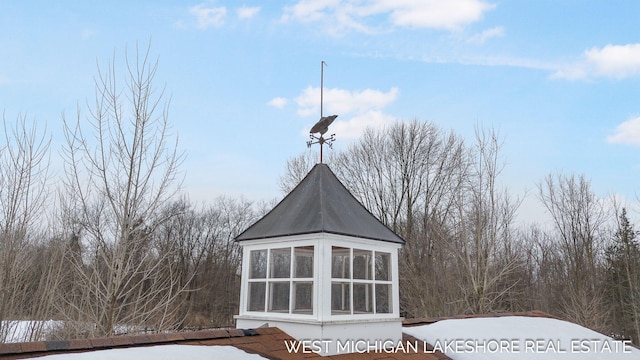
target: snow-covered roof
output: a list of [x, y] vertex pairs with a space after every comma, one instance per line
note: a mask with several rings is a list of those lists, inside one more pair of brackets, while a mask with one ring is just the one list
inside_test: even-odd
[[[43, 359], [86, 359], [90, 360], [111, 359], [122, 360], [137, 359], [231, 359], [254, 360], [263, 358], [274, 359], [340, 359], [359, 360], [379, 358], [400, 360], [411, 359], [440, 360], [444, 359], [463, 360], [468, 359], [481, 360], [544, 359], [555, 360], [571, 359], [591, 360], [595, 359], [628, 360], [640, 360], [640, 350], [628, 343], [619, 341], [573, 323], [548, 317], [539, 312], [504, 314], [499, 316], [469, 317], [454, 319], [427, 319], [409, 320], [404, 327], [402, 343], [390, 344], [385, 350], [373, 339], [359, 347], [366, 351], [324, 357], [312, 352], [314, 344], [308, 343], [306, 347], [295, 345], [296, 340], [278, 328], [261, 328], [253, 330], [227, 329], [177, 333], [167, 333], [106, 338], [0, 344], [0, 359], [15, 359], [36, 356], [48, 356]], [[62, 355], [62, 357], [48, 357], [51, 355]], [[72, 353], [82, 354], [71, 357]], [[364, 347], [369, 345], [369, 352]], [[358, 334], [353, 334], [355, 340]]]
[[506, 316], [502, 317], [484, 317], [442, 320], [431, 324], [402, 328], [405, 333], [431, 344], [434, 350], [439, 350], [454, 360], [517, 360], [546, 360], [567, 359], [594, 360], [601, 359], [614, 360], [618, 359], [623, 360], [640, 359], [640, 350], [634, 347], [630, 343], [617, 340], [576, 324], [553, 318], [521, 316]]
[[251, 226], [238, 236], [235, 240], [240, 241], [324, 232], [403, 244], [404, 240], [384, 225], [376, 218], [360, 203], [353, 196], [339, 180], [326, 164], [316, 164], [313, 168], [299, 184], [279, 203], [266, 215]]
[[112, 349], [91, 352], [50, 355], [38, 358], [44, 360], [109, 360], [113, 359], [122, 360], [147, 360], [170, 359], [189, 359], [191, 360], [208, 359], [260, 360], [265, 358], [256, 354], [251, 354], [232, 346], [205, 346], [183, 345], [161, 345], [147, 347]]

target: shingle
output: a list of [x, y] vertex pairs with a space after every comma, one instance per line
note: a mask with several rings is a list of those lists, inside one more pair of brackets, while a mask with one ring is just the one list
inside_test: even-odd
[[260, 328], [254, 329], [257, 333], [261, 335], [278, 334], [284, 334], [281, 330], [275, 327], [262, 327], [264, 328]]
[[147, 335], [150, 342], [155, 343], [161, 343], [170, 341], [168, 339], [168, 338], [167, 334], [163, 333], [155, 333]]
[[227, 330], [230, 337], [234, 337], [245, 336], [245, 335], [242, 329], [229, 329]]
[[432, 324], [438, 321], [444, 320], [457, 319], [482, 318], [487, 317], [494, 317], [517, 316], [538, 317], [557, 318], [549, 314], [539, 310], [532, 310], [534, 311], [522, 312], [504, 312], [489, 314], [466, 314], [451, 316], [435, 317], [421, 318], [417, 318], [407, 319], [403, 320], [403, 326], [412, 326], [425, 325]]
[[167, 333], [166, 336], [169, 341], [181, 341], [185, 339], [182, 333]]
[[210, 346], [211, 346], [232, 345], [233, 343], [232, 338], [218, 338], [214, 339], [205, 339], [198, 341], [198, 345], [199, 344]]
[[279, 203], [267, 214], [239, 235], [235, 240], [239, 241], [315, 233], [329, 233], [404, 244], [404, 240], [384, 225], [369, 212], [363, 205], [359, 203], [339, 180], [326, 164], [316, 164], [303, 180]]
[[69, 347], [69, 342], [64, 340], [56, 340], [52, 341], [47, 341], [45, 342], [45, 346], [47, 350], [69, 350], [70, 346]]
[[89, 340], [94, 348], [108, 348], [113, 346], [114, 344], [114, 338], [117, 338], [115, 337], [107, 337], [103, 338], [93, 338]]
[[7, 343], [5, 344], [0, 344], [0, 356], [7, 354], [11, 354], [18, 353], [22, 352], [21, 344], [19, 343]]
[[70, 351], [71, 350], [78, 350], [87, 349], [92, 347], [91, 343], [89, 339], [73, 339], [68, 341]]
[[44, 343], [45, 342], [29, 342], [27, 343], [21, 343], [21, 351], [24, 352], [31, 352], [46, 351], [46, 347]]
[[127, 346], [135, 344], [133, 339], [137, 337], [135, 336], [115, 336], [111, 338], [112, 342], [112, 346]]
[[[313, 353], [289, 353], [284, 344], [284, 339], [291, 339], [290, 335], [277, 328], [260, 328], [255, 330], [259, 335], [249, 336], [243, 336], [242, 330], [211, 330], [183, 333], [152, 335], [120, 336], [108, 338], [101, 338], [52, 342], [40, 342], [13, 344], [0, 344], [0, 359], [14, 359], [35, 356], [69, 353], [73, 351], [82, 350], [92, 351], [113, 348], [149, 346], [161, 344], [184, 344], [206, 346], [213, 346], [230, 345], [251, 353], [257, 354], [268, 359], [294, 360], [299, 359], [377, 360], [390, 359], [406, 360], [417, 359], [430, 360], [449, 359], [442, 354], [383, 353], [344, 354], [326, 357]], [[64, 349], [65, 343], [68, 349]], [[407, 335], [403, 336], [408, 339]]]
[[316, 354], [304, 354], [289, 352], [285, 349], [278, 349], [280, 350], [271, 351], [270, 353], [274, 358], [282, 360], [296, 360], [314, 358], [320, 358], [320, 356]]
[[132, 340], [133, 344], [142, 344], [142, 345], [151, 343], [150, 342], [150, 340], [148, 336], [146, 335], [140, 335], [136, 336], [132, 336], [131, 338], [131, 342]]

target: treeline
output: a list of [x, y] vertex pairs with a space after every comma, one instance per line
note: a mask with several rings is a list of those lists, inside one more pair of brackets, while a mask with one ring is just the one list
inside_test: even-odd
[[[177, 151], [177, 139], [171, 132], [168, 120], [168, 103], [164, 98], [164, 90], [152, 87], [157, 65], [145, 52], [136, 51], [135, 56], [126, 58], [124, 77], [116, 73], [115, 58], [95, 79], [95, 97], [71, 119], [63, 115], [65, 145], [60, 152], [51, 150], [51, 139], [44, 130], [20, 115], [14, 122], [3, 118], [5, 134], [0, 145], [0, 343], [12, 338], [16, 331], [24, 335], [22, 340], [107, 336], [129, 332], [174, 330], [232, 325], [238, 306], [241, 252], [232, 239], [256, 220], [264, 207], [243, 199], [220, 198], [208, 205], [196, 205], [180, 194], [182, 154]], [[59, 155], [63, 161], [62, 170], [51, 170], [51, 158]]]
[[[127, 59], [123, 78], [116, 73], [115, 59], [96, 77], [94, 98], [71, 119], [63, 115], [65, 145], [61, 152], [52, 150], [47, 132], [22, 116], [11, 122], [3, 118], [5, 136], [0, 147], [0, 342], [16, 329], [14, 320], [57, 320], [54, 332], [46, 330], [43, 322], [31, 322], [27, 339], [107, 336], [129, 332], [174, 330], [232, 325], [239, 301], [240, 250], [232, 239], [275, 204], [256, 204], [243, 199], [221, 198], [209, 205], [196, 205], [180, 193], [182, 156], [168, 122], [168, 105], [162, 90], [152, 86], [157, 64], [146, 52]], [[594, 194], [587, 179], [580, 175], [552, 174], [539, 181], [535, 195], [549, 212], [552, 223], [522, 226], [515, 221], [521, 200], [500, 183], [504, 164], [499, 136], [490, 130], [477, 128], [475, 141], [469, 142], [426, 121], [399, 122], [384, 129], [367, 129], [361, 138], [345, 150], [330, 153], [328, 163], [341, 180], [374, 215], [408, 241], [401, 253], [401, 310], [406, 317], [442, 316], [465, 313], [488, 313], [539, 309], [614, 336], [633, 339], [637, 344], [640, 337], [640, 250], [636, 231], [625, 210]], [[307, 152], [288, 161], [280, 182], [285, 193], [298, 183], [318, 159]], [[50, 170], [51, 158], [60, 154], [63, 164], [61, 172]]]
[[[358, 199], [377, 217], [406, 240], [400, 259], [400, 288], [401, 310], [406, 317], [422, 317], [541, 310], [616, 337], [631, 339], [637, 344], [640, 337], [640, 248], [635, 230], [624, 208], [616, 205], [615, 201], [594, 194], [587, 179], [581, 175], [551, 174], [538, 182], [535, 195], [550, 215], [551, 223], [522, 225], [515, 220], [522, 198], [513, 195], [500, 181], [505, 162], [501, 152], [501, 138], [493, 131], [477, 127], [474, 141], [468, 142], [452, 132], [446, 132], [429, 122], [397, 122], [382, 130], [367, 129], [360, 139], [345, 150], [331, 153], [328, 162], [336, 174]], [[281, 179], [281, 189], [286, 193], [306, 174], [317, 158], [314, 154], [306, 153], [290, 160]]]

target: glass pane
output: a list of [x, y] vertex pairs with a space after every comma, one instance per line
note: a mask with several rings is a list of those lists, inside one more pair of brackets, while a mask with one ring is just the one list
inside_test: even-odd
[[295, 313], [312, 314], [313, 310], [313, 289], [312, 282], [295, 282], [294, 285], [294, 300], [293, 309]]
[[250, 252], [250, 271], [249, 278], [253, 279], [260, 278], [266, 278], [267, 260], [267, 250], [258, 250]]
[[389, 281], [391, 280], [391, 257], [390, 253], [376, 252], [375, 267], [376, 271], [375, 276], [376, 280], [380, 280]]
[[332, 247], [332, 278], [350, 278], [350, 273], [349, 248]]
[[271, 282], [269, 285], [269, 311], [274, 312], [289, 312], [289, 282]]
[[354, 313], [372, 313], [373, 309], [372, 305], [373, 301], [372, 284], [354, 283], [353, 286], [353, 293]]
[[331, 287], [332, 295], [331, 293], [332, 303], [332, 314], [350, 314], [350, 284], [348, 283], [333, 282]]
[[313, 245], [309, 247], [298, 247], [294, 248], [294, 257], [295, 261], [294, 270], [294, 278], [313, 278], [313, 260], [314, 250]]
[[353, 249], [353, 279], [361, 279], [372, 280], [372, 251]]
[[283, 248], [279, 249], [271, 249], [270, 278], [290, 278], [291, 256], [291, 248]]
[[392, 304], [391, 297], [391, 284], [375, 284], [376, 298], [376, 313], [392, 313], [391, 304]]
[[248, 298], [247, 311], [265, 311], [265, 297], [266, 283], [262, 282], [250, 282], [248, 290], [249, 290]]

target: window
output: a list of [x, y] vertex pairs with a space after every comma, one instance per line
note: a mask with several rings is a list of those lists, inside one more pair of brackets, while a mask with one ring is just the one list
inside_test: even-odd
[[269, 278], [290, 278], [291, 256], [291, 248], [283, 248], [281, 249], [274, 249], [270, 250], [271, 256]]
[[273, 312], [283, 312], [288, 313], [289, 311], [290, 282], [269, 282], [269, 302], [268, 311]]
[[[293, 308], [292, 306], [293, 313], [306, 314], [313, 314], [313, 259], [314, 254], [313, 247], [297, 247], [293, 249], [294, 257], [294, 277], [297, 281], [293, 281]], [[301, 281], [297, 279], [309, 279], [305, 281]]]
[[353, 279], [373, 280], [371, 265], [372, 251], [353, 249]]
[[249, 284], [248, 289], [249, 293], [248, 298], [249, 298], [248, 307], [248, 311], [264, 311], [265, 298], [266, 290], [266, 282], [253, 282]]
[[267, 250], [260, 250], [251, 252], [250, 267], [250, 278], [256, 279], [259, 278], [266, 278], [267, 262]]
[[305, 314], [313, 314], [313, 284], [314, 262], [314, 246], [291, 247], [255, 250], [250, 251], [249, 260], [249, 273], [246, 311]]
[[333, 315], [352, 314], [392, 313], [392, 308], [391, 253], [341, 247], [332, 247], [332, 260], [331, 309]]

